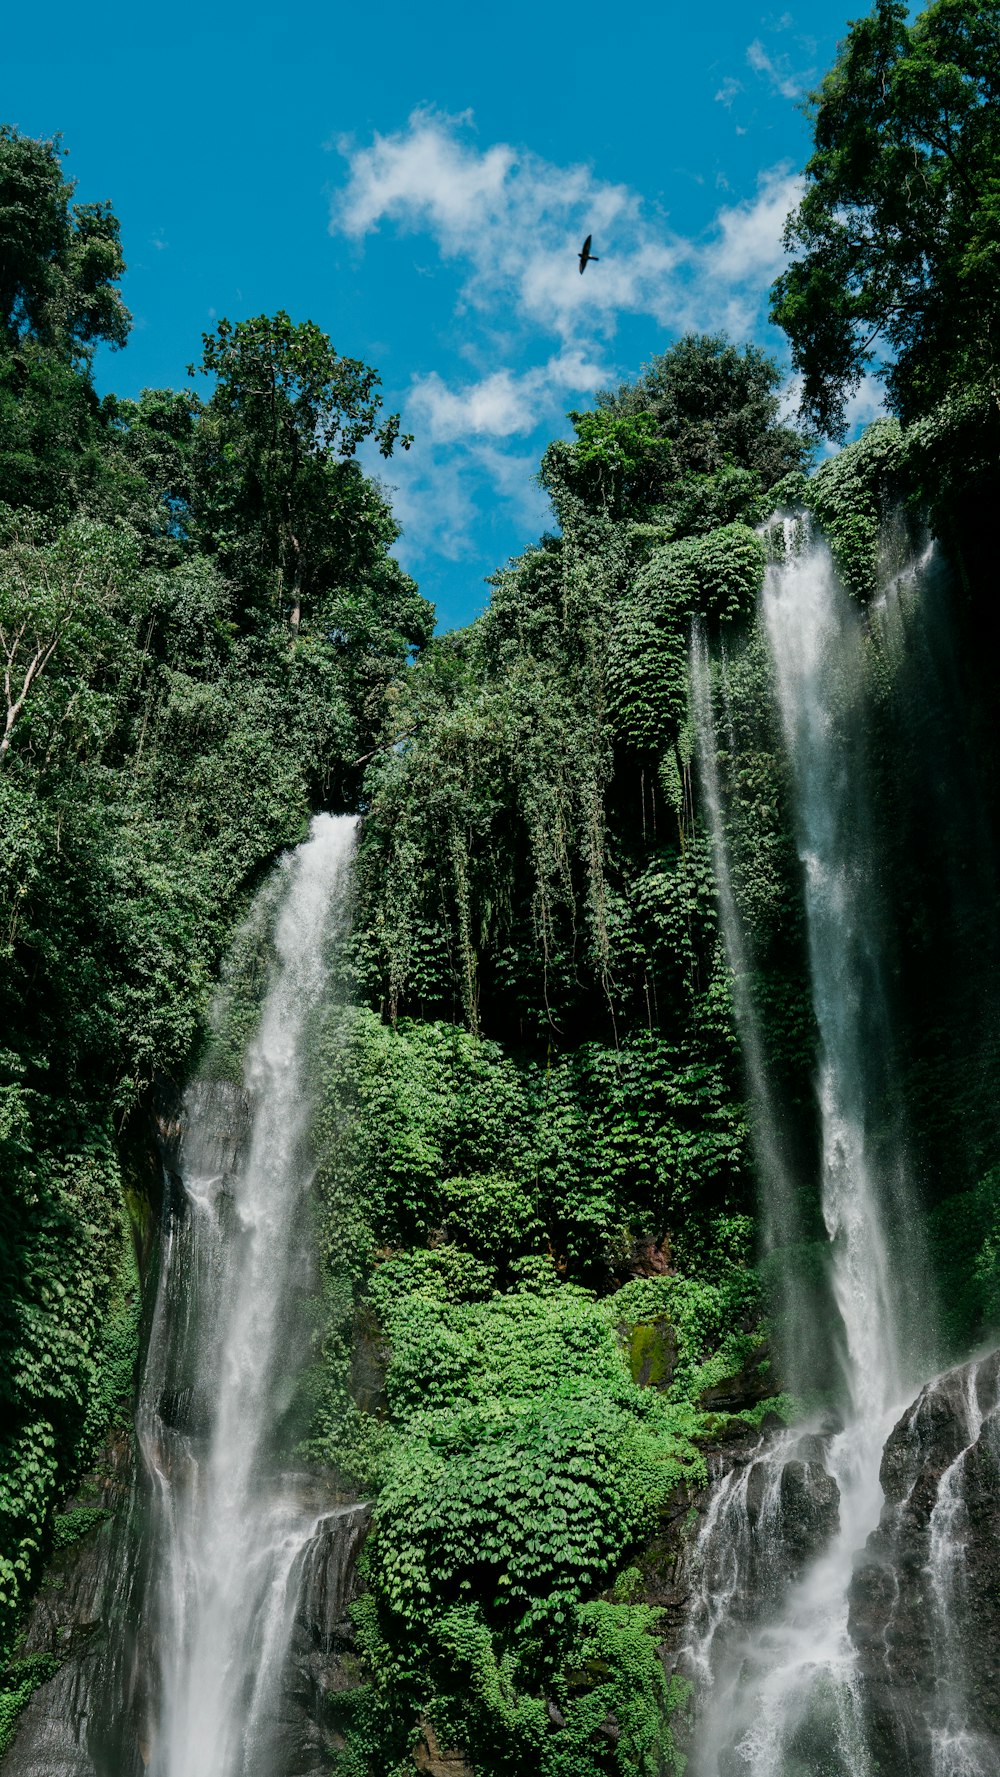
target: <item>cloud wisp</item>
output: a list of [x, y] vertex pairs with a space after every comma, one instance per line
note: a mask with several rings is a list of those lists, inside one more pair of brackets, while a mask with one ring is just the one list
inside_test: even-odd
[[[746, 51], [746, 64], [756, 73], [764, 77], [771, 89], [783, 98], [793, 102], [801, 99], [815, 76], [815, 66], [796, 68], [788, 52], [769, 53], [759, 36], [751, 42]], [[815, 49], [815, 44], [804, 38], [797, 38], [799, 50]], [[786, 29], [792, 22], [790, 15], [786, 14], [776, 24], [776, 29]]]

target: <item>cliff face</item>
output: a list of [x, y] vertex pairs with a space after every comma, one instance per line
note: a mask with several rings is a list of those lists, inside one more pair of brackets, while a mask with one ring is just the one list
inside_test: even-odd
[[[791, 1750], [808, 1760], [803, 1769], [874, 1770], [881, 1777], [995, 1777], [1000, 1770], [1000, 1348], [929, 1382], [896, 1423], [884, 1446], [880, 1471], [883, 1500], [880, 1522], [854, 1563], [844, 1655], [857, 1733], [850, 1746], [836, 1734], [824, 1752], [820, 1738], [795, 1737]], [[703, 1771], [777, 1769], [755, 1763], [756, 1726], [738, 1712], [739, 1693], [762, 1650], [783, 1633], [789, 1595], [813, 1571], [820, 1570], [841, 1529], [837, 1482], [824, 1465], [830, 1438], [765, 1423], [762, 1434], [720, 1440], [709, 1453], [712, 1486], [684, 1497], [674, 1518], [648, 1548], [641, 1563], [646, 1598], [664, 1610], [662, 1656], [668, 1671], [694, 1683], [689, 1706], [673, 1718], [675, 1742]], [[795, 1660], [794, 1634], [787, 1641], [788, 1660]]]
[[[53, 1676], [37, 1688], [20, 1717], [12, 1743], [0, 1766], [4, 1777], [142, 1777], [152, 1757], [149, 1680], [153, 1665], [149, 1623], [141, 1620], [122, 1588], [133, 1565], [124, 1557], [133, 1528], [132, 1439], [121, 1431], [109, 1439], [85, 1498], [72, 1502], [67, 1521], [77, 1514], [92, 1527], [52, 1559], [26, 1619], [18, 1649], [18, 1660], [47, 1655], [60, 1663]], [[342, 1743], [335, 1724], [337, 1696], [356, 1683], [357, 1662], [348, 1608], [360, 1592], [356, 1563], [371, 1522], [368, 1505], [333, 1505], [307, 1553], [302, 1573], [279, 1728], [279, 1754], [282, 1777], [326, 1777], [333, 1754]]]
[[[108, 1624], [120, 1575], [121, 1546], [118, 1535], [127, 1513], [133, 1474], [132, 1437], [119, 1430], [106, 1440], [97, 1469], [88, 1477], [63, 1520], [72, 1530], [74, 1516], [85, 1533], [53, 1556], [27, 1615], [17, 1647], [17, 1659], [47, 1656], [61, 1662], [52, 1677], [39, 1686], [21, 1714], [13, 1741], [1, 1765], [5, 1777], [97, 1777], [90, 1745], [93, 1732], [99, 1731]], [[137, 1747], [131, 1765], [120, 1765], [120, 1777], [141, 1773], [143, 1766]]]
[[1000, 1770], [1000, 1350], [987, 1357], [958, 1367], [929, 1383], [895, 1427], [885, 1447], [881, 1475], [885, 1498], [881, 1521], [857, 1567], [851, 1593], [850, 1630], [858, 1650], [863, 1699], [873, 1753], [883, 1777], [922, 1777], [926, 1773]]

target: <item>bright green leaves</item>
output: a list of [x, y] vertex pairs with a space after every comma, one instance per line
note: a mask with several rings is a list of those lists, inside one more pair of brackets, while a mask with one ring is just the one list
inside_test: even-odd
[[570, 1616], [582, 1593], [606, 1583], [630, 1541], [655, 1524], [656, 1514], [684, 1473], [685, 1446], [667, 1436], [652, 1436], [595, 1390], [564, 1383], [545, 1395], [469, 1406], [413, 1421], [379, 1496], [375, 1540], [379, 1595], [393, 1612], [415, 1623], [473, 1591], [488, 1620], [531, 1619], [534, 1610]]
[[0, 1758], [4, 1755], [12, 1740], [18, 1717], [38, 1686], [53, 1676], [60, 1663], [57, 1656], [42, 1652], [13, 1660], [0, 1677]]
[[[374, 1696], [429, 1710], [443, 1744], [458, 1740], [477, 1764], [503, 1776], [529, 1765], [550, 1777], [584, 1777], [606, 1767], [600, 1749], [615, 1745], [614, 1770], [654, 1775], [673, 1754], [667, 1724], [672, 1702], [657, 1655], [659, 1614], [644, 1605], [600, 1600], [632, 1545], [650, 1533], [680, 1483], [703, 1475], [702, 1461], [689, 1440], [697, 1421], [689, 1408], [637, 1387], [628, 1375], [615, 1307], [566, 1287], [545, 1297], [517, 1294], [450, 1309], [417, 1294], [396, 1299], [386, 1318], [393, 1351], [388, 1387], [396, 1426], [366, 1562], [372, 1598], [357, 1613], [361, 1642], [372, 1668]], [[385, 1733], [370, 1768], [389, 1769]]]
[[669, 440], [659, 435], [654, 417], [648, 412], [620, 413], [599, 407], [586, 413], [569, 413], [578, 439], [575, 444], [556, 442], [549, 446], [542, 463], [542, 479], [558, 501], [558, 488], [565, 487], [588, 508], [602, 510], [614, 516], [636, 516], [662, 498], [672, 472], [672, 447]]
[[[334, 1044], [327, 1078], [329, 1098], [318, 1132], [320, 1186], [330, 1205], [330, 1240], [347, 1231], [333, 1262], [354, 1272], [362, 1261], [351, 1202], [364, 1201], [367, 1251], [391, 1249], [376, 1274], [377, 1290], [418, 1289], [438, 1301], [480, 1296], [530, 1274], [535, 1259], [577, 1281], [609, 1283], [617, 1264], [628, 1266], [634, 1244], [670, 1237], [679, 1252], [692, 1258], [711, 1246], [716, 1217], [743, 1207], [748, 1140], [741, 1101], [733, 1098], [725, 1070], [649, 1034], [632, 1035], [616, 1051], [595, 1043], [541, 1064], [512, 1058], [454, 1026], [403, 1023], [394, 1033], [368, 1012], [358, 1011]], [[431, 1252], [395, 1256], [415, 1241], [431, 1241]], [[336, 1116], [345, 1103], [354, 1109], [346, 1130]]]
[[906, 456], [904, 435], [897, 421], [885, 420], [868, 427], [861, 437], [828, 461], [808, 483], [807, 499], [834, 554], [842, 581], [855, 596], [866, 600], [876, 594], [880, 546], [885, 518], [901, 497]]
[[597, 410], [606, 423], [627, 418], [643, 422], [641, 436], [647, 437], [649, 421], [658, 438], [670, 443], [672, 475], [661, 496], [668, 507], [692, 485], [737, 471], [750, 478], [743, 488], [762, 494], [790, 471], [803, 466], [807, 441], [793, 428], [781, 422], [778, 392], [783, 378], [773, 360], [756, 345], [735, 346], [723, 335], [690, 334], [676, 341], [667, 352], [653, 357], [635, 380], [597, 395]]

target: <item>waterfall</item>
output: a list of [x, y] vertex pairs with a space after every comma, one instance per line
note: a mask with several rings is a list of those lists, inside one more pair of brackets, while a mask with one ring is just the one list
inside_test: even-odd
[[969, 1366], [962, 1393], [959, 1417], [963, 1447], [942, 1474], [930, 1520], [927, 1571], [931, 1588], [932, 1626], [936, 1656], [935, 1689], [936, 1719], [932, 1732], [934, 1777], [974, 1777], [997, 1770], [996, 1755], [983, 1757], [975, 1735], [968, 1729], [964, 1650], [960, 1632], [968, 1504], [966, 1496], [966, 1468], [972, 1452], [977, 1448], [986, 1419], [994, 1436], [999, 1408], [994, 1405], [986, 1412], [979, 1396], [979, 1364]]
[[241, 1087], [215, 1077], [211, 1061], [186, 1094], [179, 1168], [168, 1210], [149, 1354], [137, 1417], [138, 1441], [151, 1484], [150, 1543], [156, 1654], [140, 1751], [152, 1777], [263, 1777], [274, 1769], [270, 1740], [306, 1552], [336, 1514], [289, 1470], [281, 1433], [294, 1412], [296, 1379], [308, 1351], [310, 1124], [313, 1096], [312, 1040], [329, 993], [330, 957], [346, 931], [355, 822], [323, 814], [314, 820], [308, 841], [284, 860], [259, 915], [273, 918], [268, 978], [257, 1026], [246, 1048]]
[[[919, 1292], [923, 1271], [911, 1217], [892, 1087], [891, 1031], [882, 976], [876, 837], [866, 791], [863, 621], [838, 582], [827, 548], [802, 527], [788, 527], [782, 559], [768, 568], [761, 609], [793, 789], [796, 846], [802, 870], [813, 1008], [818, 1034], [816, 1089], [821, 1141], [819, 1185], [842, 1386], [837, 1412], [764, 1443], [744, 1473], [731, 1473], [718, 1484], [694, 1551], [688, 1665], [708, 1683], [693, 1764], [701, 1777], [782, 1777], [791, 1769], [818, 1769], [843, 1777], [875, 1777], [864, 1728], [855, 1651], [847, 1623], [854, 1557], [879, 1523], [882, 1501], [879, 1472], [883, 1444], [903, 1404], [911, 1365], [909, 1289]], [[709, 820], [715, 834], [720, 906], [735, 974], [746, 974], [714, 767], [714, 725], [706, 708], [707, 663], [703, 652], [695, 677]], [[744, 1008], [740, 1021], [752, 1091], [768, 1113], [749, 1013]], [[789, 1184], [766, 1165], [761, 1168], [771, 1224], [786, 1214]]]
[[823, 1216], [831, 1246], [831, 1279], [844, 1334], [843, 1368], [849, 1421], [872, 1424], [902, 1400], [908, 1295], [918, 1268], [900, 1149], [900, 1133], [891, 1112], [891, 1033], [881, 969], [876, 840], [869, 802], [863, 688], [863, 627], [860, 612], [840, 586], [826, 545], [807, 537], [800, 548], [769, 569], [762, 604], [796, 799], [797, 850], [803, 868], [812, 997], [819, 1037], [817, 1090], [822, 1140], [820, 1191]]

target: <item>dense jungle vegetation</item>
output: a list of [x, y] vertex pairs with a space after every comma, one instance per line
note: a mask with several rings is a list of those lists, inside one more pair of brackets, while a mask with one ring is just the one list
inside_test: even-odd
[[[361, 811], [350, 1001], [329, 1017], [316, 1148], [322, 1307], [303, 1451], [377, 1500], [358, 1615], [359, 1685], [341, 1700], [342, 1777], [409, 1771], [418, 1730], [463, 1749], [481, 1773], [648, 1774], [677, 1767], [669, 1719], [685, 1696], [658, 1659], [661, 1617], [645, 1596], [644, 1553], [730, 1411], [751, 1419], [784, 1405], [779, 1311], [756, 1223], [754, 1128], [720, 926], [689, 682], [692, 629], [706, 640], [731, 724], [725, 773], [734, 873], [783, 1147], [803, 1197], [790, 1237], [803, 1266], [814, 1264], [814, 1041], [784, 768], [756, 611], [775, 509], [810, 509], [857, 600], [872, 599], [880, 564], [933, 533], [940, 563], [925, 617], [893, 654], [871, 636], [872, 789], [887, 838], [882, 900], [900, 1051], [886, 1140], [906, 1124], [940, 1285], [944, 1350], [964, 1350], [1000, 1323], [1000, 1037], [995, 917], [999, 707], [982, 643], [994, 595], [991, 512], [1000, 464], [1000, 0], [937, 0], [913, 22], [898, 0], [877, 0], [813, 99], [815, 150], [773, 304], [803, 383], [802, 423], [781, 418], [779, 368], [755, 346], [691, 334], [604, 395], [541, 460], [554, 528], [493, 577], [488, 611], [466, 630], [433, 638], [433, 611], [391, 555], [397, 533], [385, 492], [357, 463], [360, 443], [405, 449], [398, 415], [383, 415], [377, 374], [286, 314], [218, 325], [201, 346], [205, 389], [98, 398], [94, 349], [126, 344], [119, 223], [108, 205], [77, 205], [58, 146], [0, 129], [0, 639], [6, 700], [0, 750], [0, 1266], [0, 1638], [8, 1642], [59, 1527], [58, 1510], [131, 1393], [158, 1190], [151, 1120], [168, 1112], [200, 1049], [218, 966], [266, 869], [320, 807]], [[816, 438], [845, 436], [845, 400], [883, 347], [892, 414], [825, 460]], [[31, 1683], [14, 1660], [0, 1728]]]

